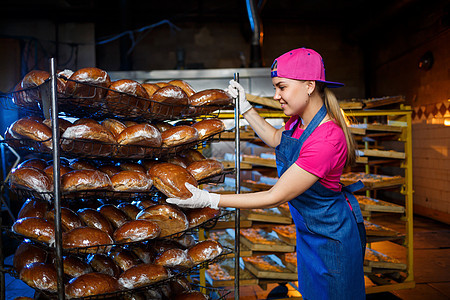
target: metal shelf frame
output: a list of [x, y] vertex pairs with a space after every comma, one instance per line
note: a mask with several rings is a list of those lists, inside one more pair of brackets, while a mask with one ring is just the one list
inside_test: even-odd
[[[52, 152], [54, 175], [55, 179], [60, 177], [60, 137], [58, 117], [58, 109], [56, 60], [53, 58], [49, 59], [51, 79], [42, 90], [42, 97], [44, 116], [52, 119], [52, 133], [53, 137], [52, 142], [53, 151]], [[55, 211], [55, 260], [58, 279], [57, 284], [57, 293], [58, 299], [63, 300], [65, 299], [63, 264], [62, 230], [61, 217], [61, 196], [60, 181], [54, 180], [54, 192], [53, 199]], [[6, 270], [4, 267], [4, 260], [2, 246], [2, 232], [0, 229], [0, 300], [6, 300], [5, 277]], [[239, 299], [239, 240], [239, 234], [237, 234], [237, 239], [234, 251], [235, 263], [235, 280], [234, 295], [235, 299]], [[237, 131], [235, 140], [236, 142], [236, 173], [236, 193], [240, 193], [240, 140], [239, 131]], [[239, 128], [239, 99], [236, 99], [236, 103], [234, 113], [236, 128]], [[240, 210], [236, 209], [235, 225], [237, 233], [240, 233]], [[234, 73], [234, 79], [239, 81], [239, 73]], [[1, 215], [0, 217], [0, 226], [1, 224]]]

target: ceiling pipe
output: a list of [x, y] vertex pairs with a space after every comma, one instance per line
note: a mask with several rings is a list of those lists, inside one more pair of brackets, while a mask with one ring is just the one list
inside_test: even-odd
[[246, 0], [246, 5], [251, 29], [252, 33], [251, 38], [250, 66], [251, 67], [263, 67], [261, 51], [263, 40], [263, 32], [259, 14], [255, 8], [254, 0]]

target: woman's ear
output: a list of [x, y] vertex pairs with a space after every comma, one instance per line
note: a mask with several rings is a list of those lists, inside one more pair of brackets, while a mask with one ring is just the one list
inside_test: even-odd
[[308, 80], [307, 82], [306, 80], [307, 88], [307, 92], [309, 95], [313, 94], [314, 90], [315, 92], [316, 85], [316, 81]]

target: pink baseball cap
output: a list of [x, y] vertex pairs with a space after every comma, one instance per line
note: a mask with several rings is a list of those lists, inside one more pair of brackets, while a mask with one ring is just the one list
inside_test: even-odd
[[299, 80], [312, 80], [325, 83], [327, 87], [332, 88], [343, 87], [343, 83], [327, 81], [325, 79], [325, 67], [321, 55], [312, 49], [303, 48], [299, 48], [290, 51], [276, 58], [273, 63], [271, 69], [271, 77], [280, 77]]

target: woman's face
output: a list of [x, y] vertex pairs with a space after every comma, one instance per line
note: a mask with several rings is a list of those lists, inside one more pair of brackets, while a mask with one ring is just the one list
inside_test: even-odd
[[307, 104], [308, 98], [308, 82], [278, 77], [273, 77], [272, 80], [273, 85], [275, 88], [275, 92], [274, 99], [279, 101], [284, 112], [288, 116], [298, 115], [303, 112]]

